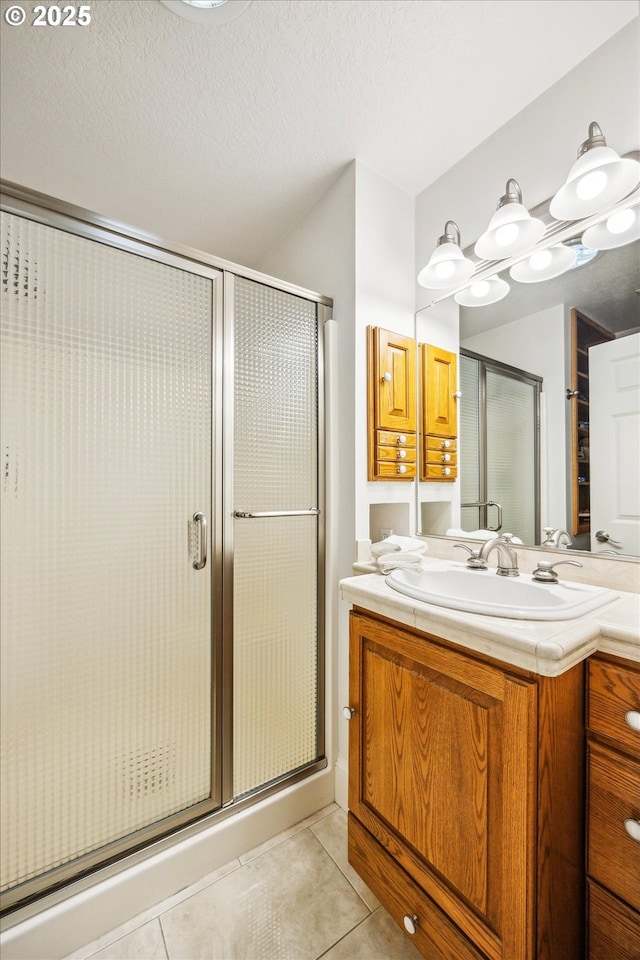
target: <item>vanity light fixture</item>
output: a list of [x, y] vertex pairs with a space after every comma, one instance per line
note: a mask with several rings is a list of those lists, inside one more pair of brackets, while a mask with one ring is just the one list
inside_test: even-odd
[[456, 294], [454, 298], [457, 303], [462, 306], [473, 307], [486, 306], [497, 302], [502, 299], [509, 293], [510, 287], [508, 283], [499, 277], [489, 277], [491, 278], [477, 280], [468, 287]]
[[507, 182], [505, 195], [499, 200], [496, 211], [493, 215], [486, 230], [475, 244], [474, 251], [479, 258], [486, 260], [496, 260], [516, 256], [536, 244], [542, 237], [545, 231], [545, 225], [542, 220], [532, 217], [522, 202], [521, 188], [515, 179], [510, 178]]
[[427, 264], [419, 273], [417, 280], [421, 286], [432, 289], [448, 289], [463, 283], [474, 273], [475, 265], [471, 260], [465, 257], [460, 247], [460, 233], [457, 224], [453, 221], [446, 221], [443, 235], [439, 237], [436, 247]]
[[560, 243], [535, 252], [529, 257], [511, 267], [510, 272], [512, 279], [522, 283], [531, 283], [545, 281], [559, 276], [573, 266], [577, 258], [576, 250], [570, 247]]
[[637, 206], [622, 209], [615, 212], [606, 220], [587, 228], [582, 237], [582, 242], [587, 246], [599, 250], [612, 249], [640, 239], [640, 210]]
[[184, 19], [203, 24], [220, 24], [229, 22], [241, 14], [248, 6], [251, 0], [160, 0], [166, 7]]
[[578, 158], [571, 168], [565, 183], [552, 199], [549, 208], [551, 215], [558, 220], [575, 220], [605, 211], [608, 207], [626, 197], [640, 182], [640, 164], [632, 159], [620, 157], [613, 149], [609, 148], [598, 124], [593, 121], [589, 127], [589, 137], [578, 149]]

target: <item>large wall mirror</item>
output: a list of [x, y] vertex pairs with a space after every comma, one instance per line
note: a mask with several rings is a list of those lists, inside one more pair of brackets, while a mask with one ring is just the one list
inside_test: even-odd
[[[445, 328], [451, 342], [438, 344], [459, 351], [460, 425], [458, 440], [458, 480], [452, 484], [417, 483], [417, 514], [421, 533], [459, 537], [485, 529], [511, 532], [527, 545], [539, 545], [548, 539], [550, 529], [571, 534], [555, 545], [613, 556], [640, 556], [640, 523], [616, 528], [610, 505], [621, 496], [629, 513], [640, 514], [639, 385], [640, 353], [640, 240], [612, 249], [600, 251], [594, 259], [544, 283], [517, 283], [506, 270], [502, 275], [511, 288], [505, 299], [486, 307], [459, 307], [452, 297], [419, 311], [415, 322], [418, 343], [437, 341]], [[606, 351], [590, 344], [609, 340], [632, 355], [631, 366], [636, 372], [625, 388], [630, 401], [628, 433], [617, 446], [594, 429], [606, 391]], [[585, 318], [607, 333], [603, 337], [576, 343], [578, 318]], [[576, 377], [576, 349], [583, 369]], [[609, 540], [594, 535], [604, 530]]]

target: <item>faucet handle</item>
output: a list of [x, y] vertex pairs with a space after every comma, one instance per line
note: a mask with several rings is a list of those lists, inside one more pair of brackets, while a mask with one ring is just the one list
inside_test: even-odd
[[471, 549], [468, 545], [459, 542], [454, 544], [454, 548], [461, 548], [466, 550], [470, 554], [466, 562], [467, 567], [471, 569], [487, 569], [488, 567], [487, 561], [480, 556], [480, 551]]
[[563, 560], [555, 562], [543, 561], [538, 561], [537, 565], [532, 574], [532, 580], [539, 582], [554, 583], [559, 582], [558, 575], [554, 568], [562, 564], [571, 565], [582, 567], [582, 563], [574, 560]]

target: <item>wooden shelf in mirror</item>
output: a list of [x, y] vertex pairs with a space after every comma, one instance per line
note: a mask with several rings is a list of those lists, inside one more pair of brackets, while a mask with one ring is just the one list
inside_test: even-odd
[[571, 339], [570, 348], [571, 370], [571, 450], [572, 534], [576, 536], [590, 534], [590, 472], [589, 449], [589, 347], [614, 339], [614, 335], [574, 307], [571, 312]]

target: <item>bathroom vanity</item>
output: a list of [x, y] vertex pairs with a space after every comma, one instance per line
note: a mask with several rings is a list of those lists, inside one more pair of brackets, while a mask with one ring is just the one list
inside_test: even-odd
[[342, 597], [353, 605], [350, 617], [349, 786], [349, 861], [427, 959], [437, 960], [573, 960], [578, 958], [628, 960], [640, 957], [640, 855], [636, 830], [640, 831], [640, 730], [640, 650], [636, 597], [625, 593], [595, 612], [559, 623], [481, 616], [420, 603], [392, 590], [379, 573], [341, 581]]

